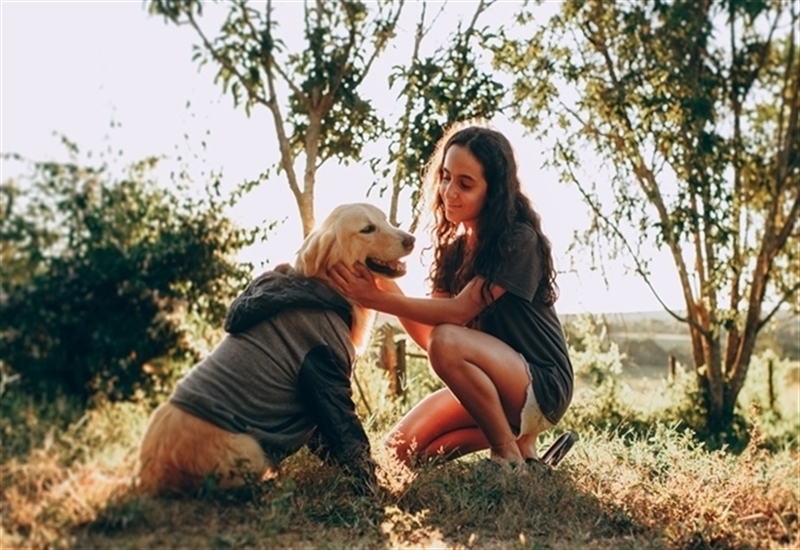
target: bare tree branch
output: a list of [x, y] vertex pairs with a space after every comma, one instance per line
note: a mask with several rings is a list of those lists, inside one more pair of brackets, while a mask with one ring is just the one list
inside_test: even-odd
[[[680, 322], [692, 325], [704, 334], [708, 334], [704, 328], [697, 324], [695, 320], [690, 317], [683, 317], [671, 309], [661, 298], [658, 292], [653, 286], [642, 263], [625, 236], [620, 230], [617, 225], [610, 220], [600, 209], [598, 205], [594, 202], [584, 188], [580, 181], [574, 173], [571, 163], [565, 163], [570, 178], [576, 186], [583, 197], [586, 204], [591, 208], [594, 213], [620, 240], [624, 248], [628, 251], [629, 255], [636, 265], [636, 271], [642, 278], [657, 300], [665, 310], [675, 319]], [[555, 147], [561, 152], [565, 151], [562, 144], [558, 141]]]
[[794, 286], [786, 290], [786, 291], [769, 313], [758, 323], [757, 332], [763, 328], [788, 300], [792, 298], [800, 289], [800, 282], [796, 282]]

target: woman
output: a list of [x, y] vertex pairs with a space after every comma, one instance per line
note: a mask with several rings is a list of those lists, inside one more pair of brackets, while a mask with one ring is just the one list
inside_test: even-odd
[[[513, 148], [503, 134], [479, 125], [452, 128], [439, 143], [426, 169], [426, 184], [432, 195], [434, 258], [431, 268], [432, 298], [406, 297], [395, 283], [381, 281], [381, 288], [364, 267], [352, 271], [338, 264], [330, 274], [339, 291], [364, 306], [397, 316], [412, 339], [427, 351], [431, 367], [447, 387], [424, 398], [392, 430], [387, 439], [391, 451], [406, 464], [441, 456], [452, 458], [489, 447], [491, 459], [502, 464], [538, 460], [536, 443], [539, 433], [559, 422], [570, 403], [573, 389], [573, 374], [562, 330], [553, 305], [558, 295], [550, 242], [542, 232], [540, 218], [521, 189]], [[561, 441], [561, 457], [573, 442], [569, 436]]]

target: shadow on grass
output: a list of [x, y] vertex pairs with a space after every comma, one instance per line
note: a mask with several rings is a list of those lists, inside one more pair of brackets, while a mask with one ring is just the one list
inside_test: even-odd
[[489, 546], [506, 547], [510, 544], [522, 547], [581, 547], [611, 544], [616, 547], [631, 545], [637, 547], [660, 546], [661, 532], [639, 524], [624, 511], [602, 502], [582, 488], [576, 487], [575, 478], [567, 460], [557, 468], [538, 465], [514, 471], [503, 470], [486, 460], [463, 459], [458, 461], [423, 469], [399, 499], [399, 509], [417, 516], [424, 515], [423, 523], [438, 530], [449, 543], [456, 546]]
[[93, 522], [74, 528], [73, 533], [76, 546], [128, 548], [153, 547], [170, 547], [239, 548], [272, 546], [289, 547], [366, 547], [383, 546], [386, 538], [380, 530], [384, 520], [384, 508], [380, 498], [357, 496], [352, 489], [353, 481], [337, 469], [319, 464], [306, 464], [302, 467], [294, 466], [276, 479], [247, 485], [239, 489], [222, 491], [207, 488], [194, 498], [152, 498], [139, 496], [130, 488], [109, 500]]
[[492, 463], [469, 457], [452, 462], [423, 467], [406, 481], [376, 497], [355, 496], [350, 481], [339, 470], [302, 458], [273, 480], [249, 485], [237, 491], [207, 491], [192, 499], [151, 499], [134, 496], [129, 490], [110, 500], [94, 521], [72, 531], [78, 547], [185, 547], [238, 548], [271, 546], [329, 548], [418, 547], [443, 544], [449, 547], [601, 547], [605, 545], [636, 548], [663, 547], [662, 532], [640, 525], [624, 511], [591, 495], [591, 487], [576, 487], [577, 473], [567, 459], [557, 468], [538, 466], [516, 471], [503, 470]]

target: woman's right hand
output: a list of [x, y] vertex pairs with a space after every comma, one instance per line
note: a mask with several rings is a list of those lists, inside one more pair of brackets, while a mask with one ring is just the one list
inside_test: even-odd
[[347, 297], [365, 307], [375, 309], [376, 300], [380, 300], [381, 289], [376, 285], [377, 280], [367, 268], [362, 264], [355, 264], [352, 269], [340, 261], [328, 270], [328, 276], [329, 280], [336, 290]]

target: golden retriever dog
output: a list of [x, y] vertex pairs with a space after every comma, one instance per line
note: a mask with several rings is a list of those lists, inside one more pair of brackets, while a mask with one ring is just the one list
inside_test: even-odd
[[[331, 212], [318, 229], [305, 240], [298, 253], [295, 269], [307, 277], [315, 277], [327, 281], [327, 271], [338, 262], [351, 266], [358, 262], [365, 264], [374, 274], [388, 278], [397, 278], [405, 274], [405, 264], [400, 260], [413, 250], [415, 239], [411, 234], [393, 227], [388, 222], [384, 213], [374, 206], [365, 202], [338, 206]], [[354, 322], [351, 331], [351, 339], [356, 349], [362, 351], [368, 342], [376, 312], [353, 303]]]
[[353, 474], [359, 489], [375, 490], [375, 465], [371, 458], [369, 442], [356, 414], [350, 381], [354, 359], [368, 340], [375, 313], [339, 295], [326, 281], [328, 269], [340, 261], [350, 266], [359, 261], [380, 277], [394, 278], [406, 273], [401, 259], [412, 251], [415, 237], [390, 225], [382, 211], [371, 204], [359, 203], [338, 206], [302, 244], [293, 268], [285, 264], [256, 278], [230, 306], [225, 324], [228, 333], [212, 352], [180, 380], [168, 401], [155, 409], [140, 445], [137, 486], [142, 494], [194, 495], [209, 483], [220, 490], [276, 475], [281, 460], [305, 445], [323, 459]]

